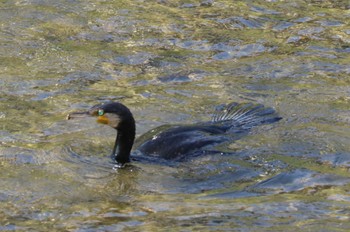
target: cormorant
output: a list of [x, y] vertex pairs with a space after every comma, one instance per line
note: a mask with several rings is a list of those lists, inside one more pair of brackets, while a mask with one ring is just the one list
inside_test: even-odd
[[[152, 159], [173, 160], [178, 161], [208, 153], [216, 152], [214, 146], [224, 142], [237, 140], [248, 132], [254, 126], [276, 122], [281, 119], [274, 109], [259, 104], [247, 103], [236, 103], [234, 102], [227, 105], [213, 116], [211, 121], [197, 123], [192, 125], [184, 125], [160, 126], [141, 136], [137, 141], [137, 146], [135, 149], [143, 156]], [[117, 130], [117, 134], [115, 144], [111, 155], [114, 160], [121, 166], [130, 161], [130, 155], [135, 139], [135, 121], [133, 116], [129, 109], [121, 103], [117, 102], [111, 102], [100, 105], [96, 105], [85, 112], [75, 112], [67, 115], [67, 119], [89, 116], [97, 117], [97, 122], [108, 125]]]

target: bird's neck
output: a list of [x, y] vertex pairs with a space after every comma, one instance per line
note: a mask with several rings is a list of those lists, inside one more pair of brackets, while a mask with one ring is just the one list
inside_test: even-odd
[[124, 164], [130, 162], [130, 155], [132, 147], [134, 142], [135, 136], [135, 124], [131, 122], [131, 124], [125, 127], [121, 128], [117, 130], [117, 135], [115, 145], [113, 151], [114, 159], [115, 159], [117, 163]]

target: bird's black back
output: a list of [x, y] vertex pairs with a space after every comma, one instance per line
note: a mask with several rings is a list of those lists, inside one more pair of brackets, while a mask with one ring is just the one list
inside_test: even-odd
[[156, 157], [160, 157], [167, 160], [179, 160], [204, 154], [215, 150], [215, 145], [230, 141], [230, 143], [240, 138], [244, 135], [254, 126], [275, 122], [281, 119], [272, 108], [266, 108], [259, 104], [253, 104], [249, 103], [245, 104], [231, 103], [223, 109], [215, 114], [211, 122], [198, 123], [193, 125], [173, 126], [162, 126], [148, 132], [139, 138], [136, 142], [136, 148], [142, 155]]

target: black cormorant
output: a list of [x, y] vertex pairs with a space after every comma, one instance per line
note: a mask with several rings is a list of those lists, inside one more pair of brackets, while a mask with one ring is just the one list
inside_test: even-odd
[[[254, 126], [276, 122], [281, 119], [274, 109], [259, 104], [247, 103], [237, 103], [233, 102], [225, 106], [213, 116], [211, 121], [203, 122], [190, 125], [184, 125], [160, 126], [141, 136], [136, 142], [137, 145], [135, 149], [144, 157], [159, 160], [159, 159], [180, 161], [190, 157], [198, 156], [203, 154], [216, 152], [214, 146], [224, 142], [237, 140]], [[111, 157], [121, 166], [130, 161], [130, 155], [135, 139], [135, 121], [133, 116], [129, 109], [124, 105], [118, 102], [111, 102], [100, 105], [97, 105], [85, 112], [75, 112], [68, 115], [66, 119], [88, 116], [93, 116], [97, 117], [97, 122], [108, 125], [117, 130], [117, 136]]]

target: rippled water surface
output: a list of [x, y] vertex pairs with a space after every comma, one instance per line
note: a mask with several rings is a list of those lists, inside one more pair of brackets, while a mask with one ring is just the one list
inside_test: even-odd
[[[0, 87], [0, 230], [5, 231], [193, 231], [225, 230], [248, 231], [350, 231], [350, 20], [349, 1], [224, 1], [208, 0], [196, 1], [158, 0], [81, 1], [73, 0], [63, 1], [20, 0], [0, 2]], [[123, 169], [113, 170], [113, 165], [108, 156], [112, 148], [116, 132], [112, 128], [98, 124], [93, 120], [68, 121], [64, 119], [68, 112], [86, 109], [95, 104], [110, 101], [119, 101], [129, 106], [136, 118], [138, 135], [163, 124], [180, 124], [209, 120], [217, 106], [234, 101], [261, 103], [275, 108], [284, 119], [277, 123], [256, 128], [243, 138], [220, 148], [222, 153], [200, 157], [174, 166], [137, 162]]]

